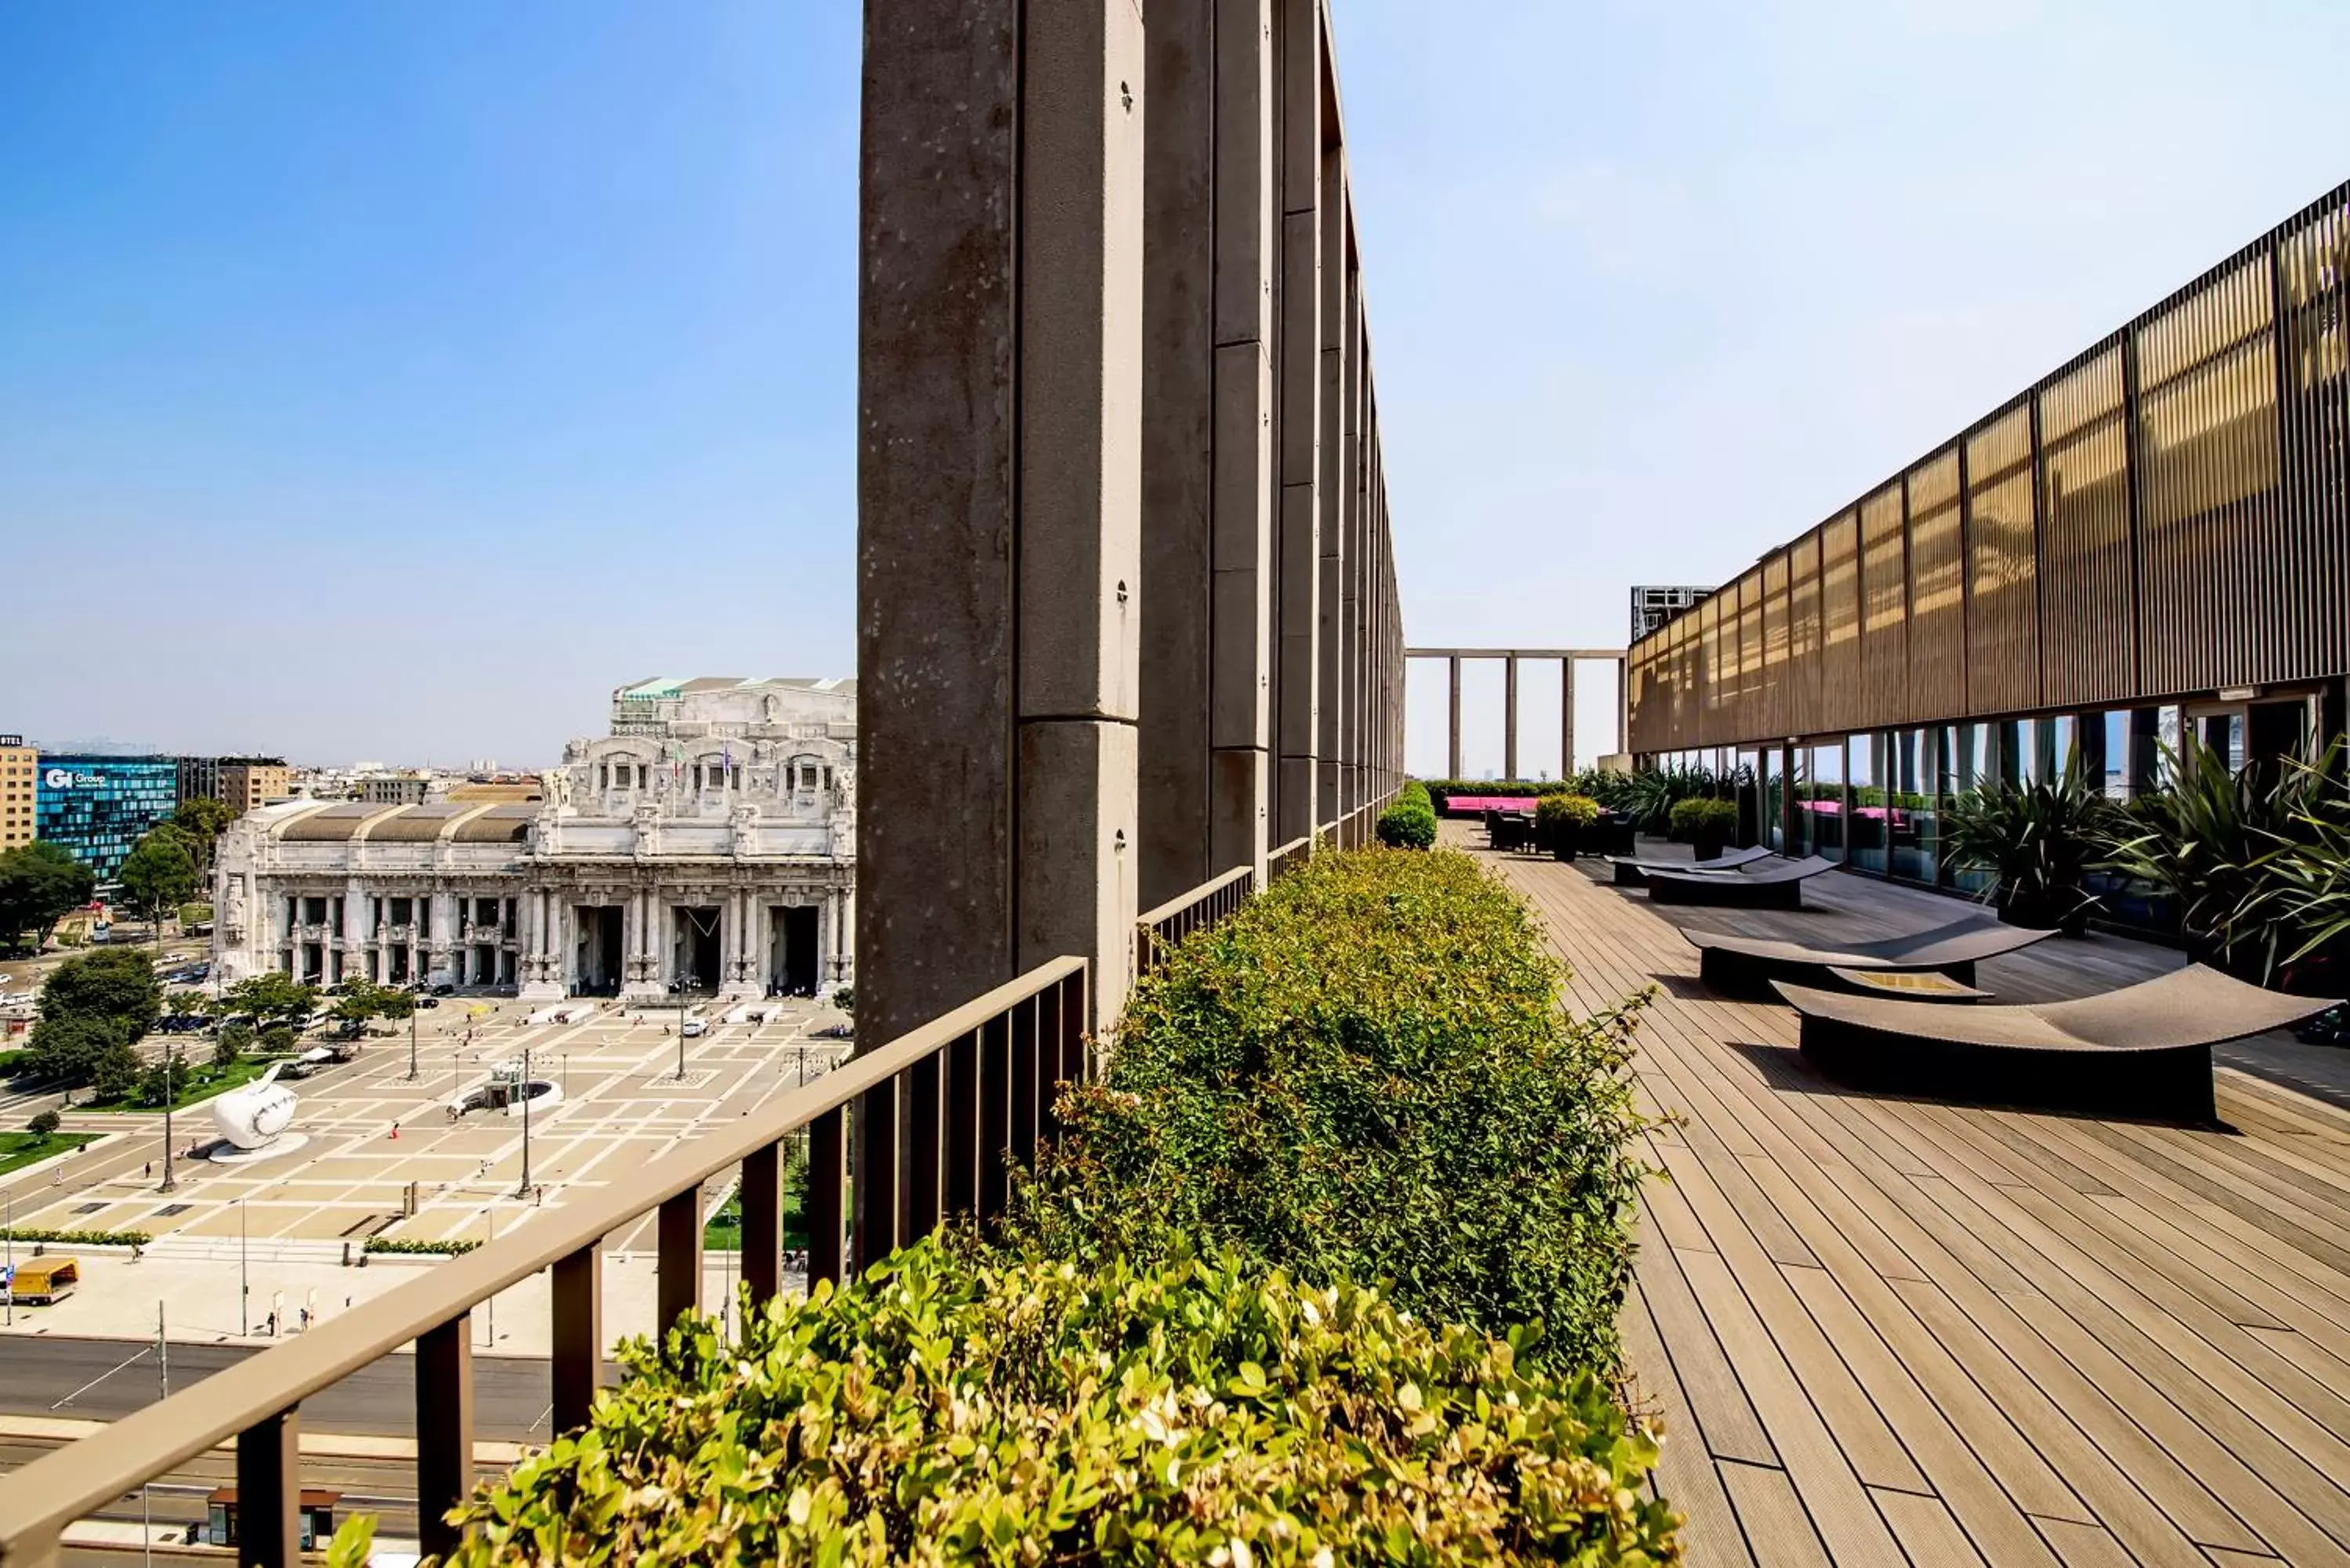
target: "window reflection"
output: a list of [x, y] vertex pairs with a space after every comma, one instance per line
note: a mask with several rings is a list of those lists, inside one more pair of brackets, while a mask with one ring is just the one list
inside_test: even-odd
[[1846, 855], [1844, 784], [1844, 745], [1840, 742], [1809, 748], [1809, 779], [1799, 795], [1803, 808], [1805, 852], [1836, 861], [1844, 860]]
[[1879, 760], [1883, 736], [1872, 733], [1852, 736], [1848, 742], [1848, 808], [1846, 818], [1851, 864], [1858, 869], [1881, 873], [1887, 869], [1887, 855], [1888, 803]]

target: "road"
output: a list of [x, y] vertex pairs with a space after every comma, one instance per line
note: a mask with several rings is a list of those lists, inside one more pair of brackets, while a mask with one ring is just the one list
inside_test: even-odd
[[[303, 1486], [338, 1492], [338, 1521], [357, 1511], [377, 1514], [379, 1537], [412, 1541], [419, 1532], [411, 1464], [403, 1459], [306, 1457], [302, 1464]], [[174, 1536], [206, 1517], [209, 1496], [215, 1489], [234, 1484], [234, 1459], [224, 1452], [199, 1456], [151, 1485], [144, 1497], [135, 1491], [88, 1516], [92, 1521], [134, 1527], [143, 1522]], [[57, 1442], [29, 1438], [0, 1438], [0, 1469], [13, 1470], [57, 1448]], [[98, 1552], [86, 1548], [68, 1552], [68, 1560], [120, 1563], [127, 1554], [120, 1549]]]
[[[161, 1390], [154, 1348], [118, 1340], [43, 1336], [0, 1339], [0, 1414], [113, 1420], [153, 1403]], [[396, 1353], [306, 1401], [300, 1416], [305, 1431], [413, 1438], [413, 1360]], [[477, 1438], [542, 1443], [549, 1438], [549, 1368], [542, 1359], [477, 1355], [473, 1361]], [[174, 1344], [170, 1348], [171, 1387], [177, 1393], [257, 1351], [236, 1345]]]

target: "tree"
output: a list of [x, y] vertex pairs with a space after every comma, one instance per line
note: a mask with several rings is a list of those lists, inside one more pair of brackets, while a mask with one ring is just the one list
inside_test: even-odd
[[117, 872], [130, 905], [147, 916], [156, 926], [159, 938], [163, 915], [192, 897], [200, 885], [196, 858], [199, 846], [183, 832], [166, 822], [156, 826], [140, 839]]
[[223, 1026], [214, 1044], [213, 1060], [215, 1066], [226, 1068], [234, 1065], [253, 1044], [255, 1034], [251, 1026], [241, 1023], [234, 1023]]
[[235, 818], [236, 814], [224, 801], [212, 797], [194, 797], [182, 803], [168, 821], [191, 839], [196, 852], [196, 861], [200, 871], [209, 871], [213, 865], [218, 837]]
[[62, 1124], [62, 1117], [55, 1108], [45, 1108], [30, 1118], [26, 1128], [36, 1138], [45, 1141], [58, 1131]]
[[143, 1105], [159, 1108], [168, 1103], [176, 1104], [179, 1096], [186, 1091], [190, 1081], [191, 1065], [176, 1048], [167, 1050], [165, 1056], [148, 1066], [140, 1075], [139, 1085], [139, 1098]]
[[127, 1042], [116, 1041], [99, 1056], [91, 1075], [92, 1083], [99, 1098], [120, 1099], [130, 1094], [140, 1083], [145, 1069], [136, 1052]]
[[346, 1032], [354, 1034], [360, 1033], [370, 1019], [386, 1015], [390, 1010], [390, 999], [395, 993], [362, 980], [349, 982], [343, 996], [338, 999], [328, 1014], [345, 1026]]
[[411, 1018], [416, 1011], [416, 1000], [412, 992], [394, 988], [384, 988], [379, 992], [380, 1015], [392, 1022], [400, 1022]]
[[264, 1054], [283, 1054], [292, 1053], [297, 1043], [297, 1038], [293, 1029], [286, 1024], [276, 1024], [264, 1031], [259, 1039], [260, 1049]]
[[32, 1031], [28, 1050], [28, 1066], [33, 1076], [75, 1085], [91, 1082], [100, 1059], [118, 1045], [127, 1048], [124, 1027], [120, 1021], [97, 1015], [44, 1016]]
[[280, 971], [255, 975], [229, 988], [224, 996], [230, 1012], [252, 1014], [264, 1027], [276, 1021], [289, 1025], [308, 1017], [317, 1006], [317, 991]]
[[162, 993], [150, 954], [135, 948], [109, 948], [70, 958], [52, 973], [42, 992], [41, 1008], [44, 1020], [81, 1017], [120, 1021], [125, 1044], [133, 1044], [149, 1031], [161, 1011]]
[[62, 915], [89, 901], [96, 889], [96, 875], [59, 845], [37, 840], [0, 855], [0, 948], [15, 946], [29, 933], [37, 948]]

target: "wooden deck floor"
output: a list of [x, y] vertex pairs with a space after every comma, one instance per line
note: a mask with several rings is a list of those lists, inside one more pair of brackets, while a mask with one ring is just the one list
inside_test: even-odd
[[[2224, 1133], [1950, 1106], [1840, 1092], [1800, 1058], [1791, 1011], [1717, 1000], [1696, 980], [1696, 954], [1665, 919], [1780, 933], [1915, 929], [1953, 918], [1948, 899], [1839, 874], [1812, 884], [1818, 912], [1763, 914], [1652, 909], [1572, 866], [1479, 852], [1532, 898], [1573, 975], [1577, 1005], [1596, 1009], [1654, 982], [1662, 992], [1640, 1027], [1638, 1088], [1649, 1114], [1648, 1158], [1670, 1178], [1649, 1183], [1625, 1337], [1642, 1395], [1662, 1412], [1669, 1435], [1659, 1485], [1687, 1516], [1692, 1564], [2148, 1564], [2232, 1568], [2265, 1562], [2350, 1565], [2350, 1114], [2228, 1068], [2218, 1075]], [[2012, 1001], [2079, 994], [2173, 967], [2180, 957], [2140, 943], [2060, 940], [1982, 967], [1981, 983]]]

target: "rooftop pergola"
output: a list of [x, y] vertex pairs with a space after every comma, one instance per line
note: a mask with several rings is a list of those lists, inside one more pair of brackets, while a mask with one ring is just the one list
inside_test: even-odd
[[1505, 671], [1504, 720], [1504, 776], [1518, 778], [1519, 665], [1525, 661], [1557, 661], [1562, 668], [1561, 777], [1575, 774], [1575, 665], [1580, 661], [1607, 662], [1616, 668], [1619, 751], [1628, 749], [1628, 691], [1626, 649], [1544, 649], [1408, 648], [1406, 660], [1445, 660], [1449, 666], [1448, 705], [1448, 778], [1461, 777], [1461, 699], [1462, 662], [1471, 659], [1503, 660]]

